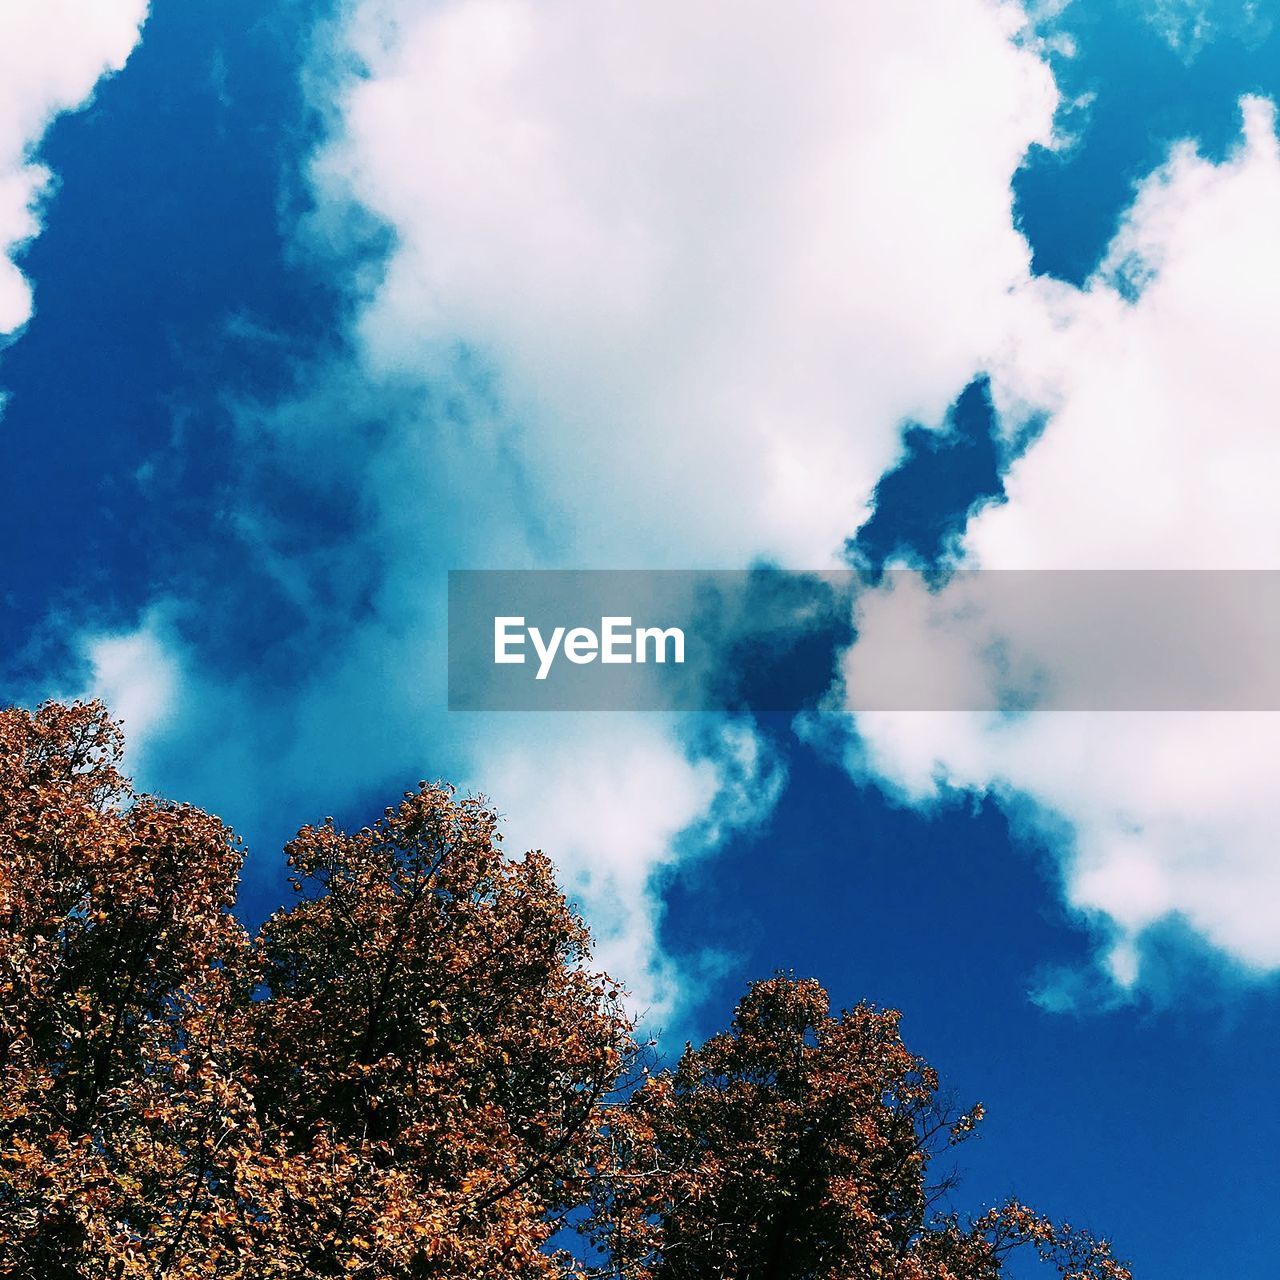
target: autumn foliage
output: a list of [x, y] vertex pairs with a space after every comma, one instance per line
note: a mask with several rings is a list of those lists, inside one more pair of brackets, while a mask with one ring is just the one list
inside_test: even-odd
[[953, 1115], [940, 1103], [937, 1077], [902, 1044], [896, 1014], [862, 1006], [834, 1016], [818, 983], [778, 977], [751, 987], [729, 1031], [686, 1053], [672, 1072], [650, 1072], [615, 982], [591, 970], [588, 931], [560, 892], [545, 856], [506, 857], [489, 807], [423, 783], [369, 828], [346, 835], [329, 822], [303, 829], [287, 849], [297, 898], [250, 937], [233, 912], [242, 854], [235, 836], [206, 813], [135, 794], [119, 770], [121, 735], [99, 705], [0, 711], [0, 1276], [37, 1280], [348, 1277], [358, 1280], [504, 1280], [586, 1274], [654, 1280], [983, 1280], [1000, 1275], [1009, 1250], [1026, 1246], [1075, 1280], [1129, 1280], [1104, 1241], [1053, 1224], [1016, 1202], [965, 1220], [945, 1211], [951, 1180], [933, 1174], [943, 1151], [972, 1132], [981, 1109]]
[[973, 1133], [983, 1109], [954, 1112], [941, 1101], [936, 1073], [906, 1048], [899, 1034], [899, 1014], [862, 1005], [833, 1017], [824, 988], [814, 981], [779, 977], [754, 984], [738, 1007], [732, 1029], [685, 1053], [674, 1071], [654, 1076], [608, 1116], [608, 1153], [595, 1181], [594, 1238], [611, 1259], [609, 1274], [667, 1280], [982, 1280], [1001, 1275], [1002, 1261], [1013, 1248], [1028, 1245], [1074, 1280], [1130, 1280], [1105, 1243], [1055, 1224], [1014, 1202], [970, 1222], [937, 1211], [953, 1186], [952, 1176], [930, 1177], [938, 1156]]

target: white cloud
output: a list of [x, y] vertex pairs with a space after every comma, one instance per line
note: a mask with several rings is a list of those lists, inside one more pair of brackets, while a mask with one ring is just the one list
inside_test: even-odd
[[338, 133], [315, 165], [320, 191], [336, 201], [346, 196], [392, 225], [396, 244], [357, 326], [370, 369], [423, 375], [465, 343], [495, 372], [499, 397], [520, 425], [519, 455], [539, 493], [564, 511], [576, 555], [597, 563], [736, 563], [761, 552], [807, 568], [826, 565], [865, 513], [873, 486], [897, 455], [904, 416], [934, 423], [1006, 333], [1009, 291], [1027, 276], [1028, 248], [1012, 224], [1010, 179], [1033, 143], [1050, 143], [1057, 90], [1014, 5], [978, 0], [906, 0], [891, 6], [820, 0], [801, 9], [751, 0], [728, 13], [713, 1], [465, 0], [423, 6], [400, 0], [364, 0], [345, 33], [369, 73], [346, 86]]
[[[1126, 957], [1143, 931], [1174, 914], [1245, 966], [1260, 972], [1280, 968], [1280, 932], [1277, 928], [1280, 875], [1274, 840], [1280, 813], [1276, 800], [1275, 760], [1280, 757], [1280, 718], [1273, 713], [1080, 712], [1040, 712], [1015, 720], [977, 712], [872, 712], [856, 716], [864, 754], [857, 764], [895, 782], [915, 803], [934, 801], [946, 786], [992, 793], [1017, 811], [1028, 799], [1041, 810], [1035, 820], [1043, 835], [1062, 852], [1066, 896], [1072, 906], [1109, 923]], [[1132, 962], [1116, 977], [1136, 978]]]
[[1177, 54], [1189, 63], [1212, 41], [1228, 34], [1251, 44], [1264, 40], [1272, 29], [1274, 18], [1267, 5], [1256, 0], [1130, 0], [1140, 6], [1144, 17]]
[[[1280, 569], [1280, 509], [1273, 492], [1280, 466], [1280, 366], [1274, 356], [1280, 327], [1280, 154], [1271, 104], [1245, 99], [1243, 142], [1226, 162], [1214, 165], [1183, 144], [1143, 185], [1096, 277], [1081, 291], [1043, 280], [1027, 295], [1027, 323], [997, 371], [997, 391], [1012, 429], [1029, 408], [1049, 411], [1044, 431], [1006, 476], [1007, 503], [989, 506], [971, 519], [961, 547], [970, 562], [987, 568]], [[1075, 906], [1111, 924], [1117, 942], [1108, 962], [1118, 984], [1138, 980], [1142, 932], [1175, 916], [1241, 963], [1259, 972], [1280, 968], [1280, 862], [1274, 840], [1280, 825], [1280, 715], [1269, 712], [1038, 713], [1016, 719], [973, 713], [859, 714], [862, 763], [922, 801], [938, 794], [939, 784], [994, 792], [1016, 805], [1030, 798], [1045, 824], [1066, 819], [1072, 834], [1050, 836], [1062, 848], [1067, 899]], [[960, 652], [979, 633], [954, 622]]]
[[130, 766], [136, 768], [177, 709], [183, 680], [174, 640], [154, 611], [133, 631], [87, 635], [82, 639], [81, 652], [89, 667], [88, 686], [77, 696], [100, 699], [124, 725]]
[[1042, 438], [1013, 465], [1004, 483], [1009, 503], [986, 508], [969, 524], [964, 543], [973, 560], [986, 568], [1280, 568], [1280, 508], [1274, 500], [1272, 479], [1280, 472], [1280, 437], [1273, 408], [1280, 399], [1280, 364], [1273, 357], [1280, 285], [1280, 240], [1274, 232], [1280, 204], [1280, 157], [1272, 104], [1257, 98], [1245, 98], [1243, 142], [1222, 166], [1206, 161], [1187, 143], [1175, 148], [1167, 164], [1144, 183], [1098, 274], [1083, 292], [1043, 279], [1027, 294], [1024, 325], [997, 371], [996, 389], [1011, 422], [1021, 402], [1049, 410], [1054, 418]]
[[660, 716], [545, 716], [474, 750], [474, 788], [495, 797], [508, 819], [507, 839], [513, 849], [542, 848], [555, 857], [566, 892], [586, 910], [596, 938], [596, 961], [608, 972], [625, 977], [635, 1006], [651, 1024], [661, 1024], [692, 994], [688, 958], [678, 966], [664, 953], [660, 941], [662, 875], [681, 858], [706, 852], [729, 832], [753, 826], [771, 810], [783, 781], [780, 767], [748, 724], [730, 722], [690, 758]]
[[121, 69], [135, 45], [147, 10], [147, 0], [41, 0], [37, 3], [12, 2], [0, 5], [0, 338], [24, 325], [32, 312], [31, 288], [14, 260], [15, 253], [40, 230], [38, 205], [53, 176], [35, 157], [35, 149], [56, 115], [85, 105], [101, 77]]

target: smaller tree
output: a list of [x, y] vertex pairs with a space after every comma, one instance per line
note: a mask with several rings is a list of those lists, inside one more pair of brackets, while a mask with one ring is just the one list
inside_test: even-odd
[[643, 1280], [991, 1280], [1011, 1250], [1027, 1244], [1072, 1280], [1131, 1280], [1103, 1240], [1053, 1225], [1015, 1201], [968, 1223], [935, 1212], [952, 1179], [930, 1177], [938, 1153], [968, 1136], [981, 1118], [981, 1107], [957, 1115], [941, 1103], [936, 1072], [903, 1045], [897, 1013], [862, 1005], [832, 1017], [826, 992], [816, 981], [779, 977], [754, 984], [737, 1009], [732, 1028], [698, 1048], [688, 1047], [675, 1070], [654, 1076], [608, 1116], [608, 1149], [599, 1172], [589, 1234], [607, 1260], [599, 1274]]

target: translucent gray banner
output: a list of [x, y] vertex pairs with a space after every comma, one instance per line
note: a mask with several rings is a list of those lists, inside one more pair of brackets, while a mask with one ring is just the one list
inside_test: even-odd
[[448, 683], [451, 710], [635, 710], [791, 712], [815, 705], [839, 680], [847, 709], [993, 711], [1054, 710], [1280, 710], [1280, 571], [963, 571], [929, 582], [913, 571], [893, 569], [874, 578], [851, 571], [806, 573], [763, 568], [744, 571], [453, 571], [449, 576]]

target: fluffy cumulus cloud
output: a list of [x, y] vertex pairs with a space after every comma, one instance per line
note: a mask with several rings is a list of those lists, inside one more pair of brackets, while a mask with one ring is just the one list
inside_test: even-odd
[[908, 0], [889, 6], [821, 0], [798, 10], [766, 0], [749, 0], [729, 14], [713, 1], [461, 0], [424, 6], [404, 0], [363, 0], [343, 34], [367, 73], [346, 85], [336, 135], [315, 166], [319, 189], [337, 203], [346, 197], [391, 225], [395, 245], [359, 319], [358, 337], [370, 368], [399, 374], [440, 368], [462, 344], [493, 374], [497, 395], [520, 424], [519, 455], [533, 490], [566, 515], [575, 558], [601, 563], [736, 563], [761, 552], [808, 568], [825, 565], [865, 514], [871, 490], [897, 454], [904, 417], [933, 423], [1008, 331], [1011, 292], [1028, 274], [1028, 246], [1012, 225], [1010, 180], [1033, 144], [1050, 144], [1057, 90], [1016, 6], [983, 0]]
[[[778, 770], [748, 726], [714, 736], [639, 716], [605, 730], [565, 716], [519, 722], [446, 717], [443, 696], [443, 570], [460, 565], [738, 566], [763, 553], [812, 568], [830, 563], [898, 451], [904, 417], [937, 424], [953, 397], [1005, 342], [1030, 254], [1012, 219], [1010, 180], [1032, 146], [1051, 143], [1057, 90], [1018, 5], [987, 0], [907, 0], [889, 7], [820, 0], [799, 10], [770, 2], [567, 0], [363, 0], [344, 9], [313, 75], [332, 133], [313, 161], [316, 208], [303, 241], [355, 256], [349, 360], [318, 371], [294, 404], [243, 411], [246, 467], [274, 466], [357, 499], [360, 529], [342, 547], [279, 552], [268, 514], [241, 512], [259, 566], [313, 624], [292, 646], [305, 659], [221, 680], [201, 657], [203, 619], [186, 627], [189, 716], [168, 734], [170, 767], [229, 814], [271, 807], [255, 786], [311, 813], [418, 768], [473, 780], [512, 816], [512, 842], [553, 852], [639, 1005], [670, 1010], [676, 975], [660, 949], [660, 879], [674, 861], [759, 818], [778, 791]], [[259, 782], [252, 761], [273, 760]]]
[[[1026, 297], [1027, 322], [997, 368], [996, 388], [1011, 432], [1033, 412], [1048, 414], [1043, 432], [1007, 472], [1005, 500], [972, 517], [960, 548], [967, 562], [989, 569], [1280, 569], [1280, 513], [1272, 490], [1280, 459], [1275, 410], [1280, 388], [1273, 336], [1280, 327], [1280, 154], [1273, 106], [1253, 98], [1242, 101], [1243, 135], [1233, 155], [1216, 165], [1185, 143], [1142, 186], [1098, 272], [1082, 291], [1040, 280]], [[1011, 717], [982, 712], [859, 714], [860, 766], [886, 777], [915, 799], [929, 799], [948, 786], [991, 791], [1015, 804], [1032, 801], [1042, 826], [1063, 850], [1066, 891], [1072, 904], [1110, 924], [1114, 941], [1108, 963], [1122, 985], [1139, 979], [1143, 933], [1174, 917], [1251, 970], [1280, 969], [1280, 863], [1274, 847], [1280, 812], [1274, 765], [1280, 757], [1280, 715], [1267, 711], [1179, 712], [1173, 690], [1167, 711], [1040, 713]], [[965, 623], [950, 609], [954, 646], [964, 655]], [[856, 645], [845, 674], [857, 681]]]
[[1274, 231], [1280, 208], [1280, 157], [1273, 104], [1248, 97], [1242, 103], [1243, 135], [1233, 155], [1220, 166], [1203, 159], [1190, 142], [1175, 147], [1167, 164], [1144, 183], [1095, 278], [1083, 292], [1038, 280], [1018, 340], [998, 369], [997, 391], [1011, 425], [1025, 406], [1048, 410], [1053, 420], [1041, 439], [1014, 464], [1004, 483], [1009, 502], [984, 509], [968, 527], [965, 548], [985, 568], [1279, 568], [1280, 516], [1270, 483], [1280, 465], [1280, 437], [1274, 413], [1280, 382], [1272, 337], [1280, 314], [1280, 243]]
[[53, 177], [35, 158], [35, 149], [55, 115], [84, 105], [103, 76], [121, 69], [137, 42], [148, 0], [42, 0], [38, 3], [6, 3], [0, 6], [0, 339], [27, 323], [32, 309], [31, 288], [14, 259], [21, 246], [39, 232], [39, 203]]

